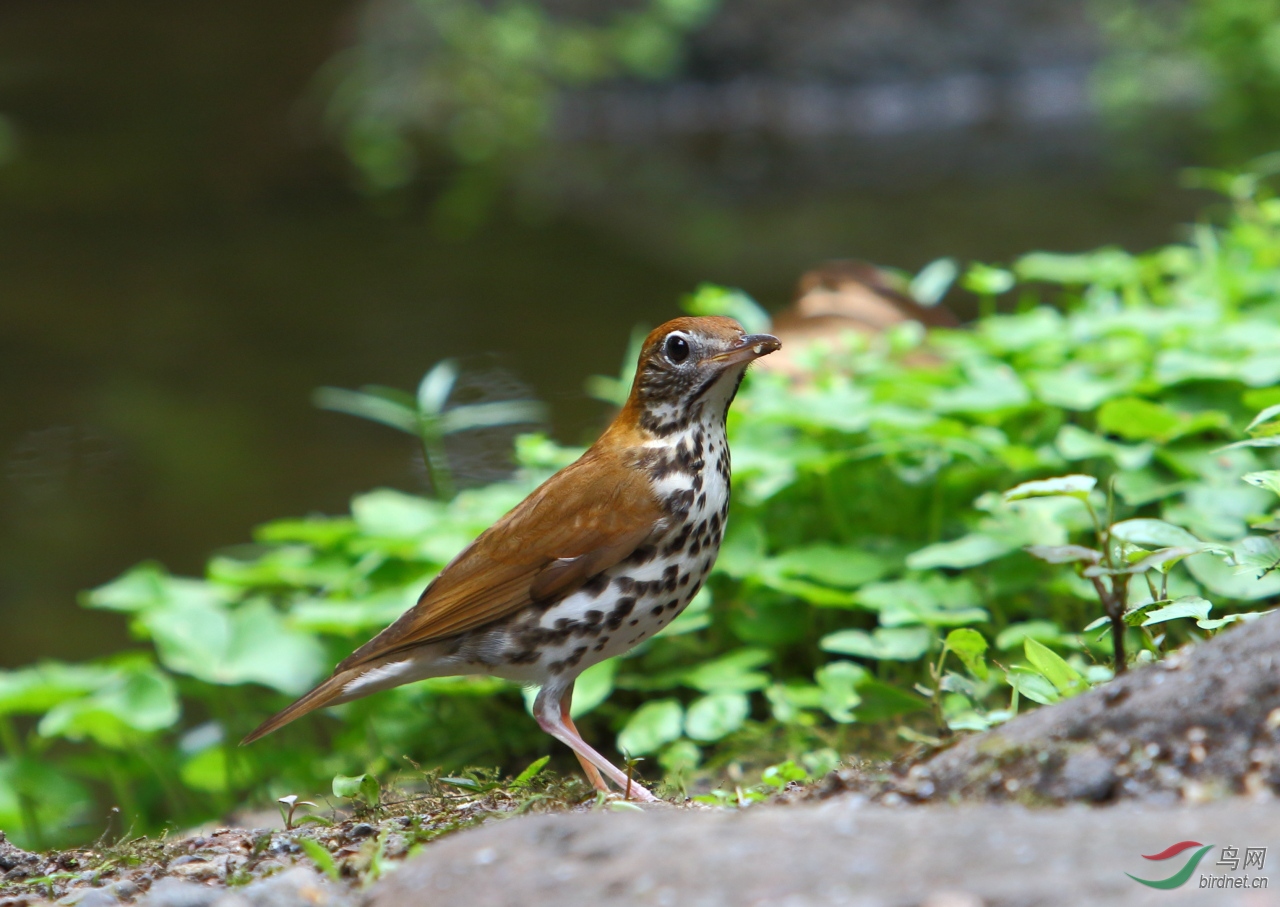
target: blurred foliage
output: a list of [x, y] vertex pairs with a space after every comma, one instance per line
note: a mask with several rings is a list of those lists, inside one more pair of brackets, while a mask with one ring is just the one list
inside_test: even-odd
[[588, 86], [612, 78], [658, 79], [671, 75], [680, 61], [686, 34], [709, 19], [719, 0], [646, 0], [632, 9], [612, 8], [591, 18], [553, 14], [546, 4], [522, 0], [491, 4], [471, 0], [420, 0], [377, 4], [367, 10], [358, 42], [330, 64], [327, 81], [333, 85], [328, 117], [340, 133], [347, 152], [372, 190], [402, 187], [414, 177], [420, 155], [439, 155], [463, 165], [438, 201], [437, 213], [446, 223], [465, 224], [481, 214], [510, 160], [538, 148], [549, 135], [557, 97], [562, 89]]
[[421, 443], [426, 476], [433, 496], [447, 501], [456, 494], [455, 468], [451, 463], [445, 439], [451, 435], [506, 426], [534, 426], [547, 421], [546, 406], [539, 401], [530, 399], [505, 399], [467, 403], [450, 402], [459, 380], [459, 363], [445, 359], [427, 371], [413, 394], [388, 387], [369, 385], [358, 391], [322, 386], [313, 394], [313, 401], [318, 407], [361, 417], [415, 436]]
[[[850, 729], [878, 725], [914, 741], [988, 727], [1013, 715], [1024, 701], [1052, 702], [1110, 678], [1116, 637], [1138, 663], [1252, 615], [1280, 591], [1277, 492], [1280, 481], [1280, 202], [1258, 176], [1217, 174], [1216, 183], [1238, 189], [1226, 224], [1196, 226], [1191, 241], [1135, 256], [1113, 248], [1077, 255], [1031, 252], [1007, 267], [973, 266], [959, 282], [1000, 308], [963, 330], [926, 332], [916, 324], [801, 352], [802, 380], [754, 369], [730, 415], [735, 494], [727, 538], [708, 586], [669, 628], [627, 656], [592, 667], [580, 679], [573, 709], [587, 736], [615, 746], [676, 786], [733, 758], [790, 758], [814, 773], [850, 747]], [[214, 556], [201, 579], [178, 578], [148, 563], [85, 595], [84, 606], [122, 614], [139, 640], [138, 650], [85, 665], [46, 663], [0, 674], [0, 826], [25, 845], [92, 838], [102, 830], [109, 802], [137, 829], [206, 818], [246, 802], [317, 793], [413, 762], [454, 770], [470, 765], [522, 766], [554, 746], [525, 713], [529, 699], [510, 683], [479, 677], [428, 680], [308, 717], [248, 749], [235, 741], [413, 603], [426, 582], [467, 543], [579, 451], [525, 435], [515, 477], [436, 501], [383, 488], [356, 497], [347, 516], [278, 520], [257, 529], [253, 546]], [[688, 305], [750, 312], [739, 294], [703, 288]]]
[[1205, 123], [1241, 148], [1273, 148], [1280, 123], [1280, 1], [1267, 0], [1097, 0], [1092, 5], [1110, 48], [1098, 71], [1099, 97], [1105, 107], [1131, 122], [1150, 123], [1151, 117], [1142, 115], [1157, 111], [1167, 116], [1169, 105], [1194, 105]]

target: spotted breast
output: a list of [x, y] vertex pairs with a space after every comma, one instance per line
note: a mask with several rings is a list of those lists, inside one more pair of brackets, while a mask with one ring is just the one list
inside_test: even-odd
[[608, 780], [641, 800], [653, 796], [585, 743], [568, 716], [574, 681], [585, 668], [633, 648], [675, 620], [705, 582], [720, 547], [729, 505], [730, 459], [724, 420], [749, 363], [781, 346], [771, 335], [747, 335], [731, 318], [678, 318], [651, 333], [644, 344], [628, 401], [602, 436], [579, 460], [557, 473], [458, 555], [424, 591], [417, 605], [338, 665], [331, 677], [246, 737], [249, 743], [312, 710], [427, 677], [480, 673], [541, 687], [533, 709], [541, 728], [573, 749], [591, 782], [603, 791]]

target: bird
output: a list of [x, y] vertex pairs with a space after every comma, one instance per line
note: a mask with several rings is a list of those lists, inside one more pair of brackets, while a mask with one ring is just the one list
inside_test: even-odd
[[593, 788], [607, 793], [610, 780], [629, 798], [647, 802], [658, 799], [584, 741], [569, 716], [574, 682], [584, 669], [634, 648], [675, 619], [701, 588], [715, 560], [725, 529], [730, 497], [730, 459], [725, 418], [749, 364], [781, 348], [780, 340], [770, 334], [749, 334], [731, 317], [678, 317], [650, 332], [643, 345], [628, 399], [597, 441], [576, 461], [553, 475], [461, 552], [430, 582], [416, 604], [336, 667], [331, 676], [245, 737], [247, 745], [316, 709], [336, 705], [403, 684], [434, 677], [481, 673], [540, 688], [531, 710], [541, 729], [573, 750]]

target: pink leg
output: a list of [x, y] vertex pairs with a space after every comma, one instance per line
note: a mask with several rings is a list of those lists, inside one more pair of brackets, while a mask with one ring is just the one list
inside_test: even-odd
[[628, 794], [628, 798], [646, 802], [659, 802], [657, 798], [641, 785], [628, 779], [626, 775], [586, 743], [569, 722], [566, 714], [562, 712], [559, 700], [555, 697], [546, 695], [548, 691], [545, 687], [534, 703], [534, 715], [540, 727], [547, 733], [571, 748], [584, 764], [589, 762], [607, 778]]
[[[597, 768], [579, 753], [575, 753], [585, 774], [592, 785], [597, 791], [609, 792], [609, 787]], [[561, 715], [566, 726], [573, 734], [581, 739], [581, 735], [577, 730], [570, 716], [573, 688], [571, 685], [561, 698], [559, 705]]]

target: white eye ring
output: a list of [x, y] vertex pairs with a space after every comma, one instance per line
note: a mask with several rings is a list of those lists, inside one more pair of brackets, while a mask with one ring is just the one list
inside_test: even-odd
[[678, 332], [674, 332], [665, 339], [663, 346], [663, 352], [667, 359], [674, 364], [678, 365], [686, 361], [691, 353], [691, 345], [686, 336]]

